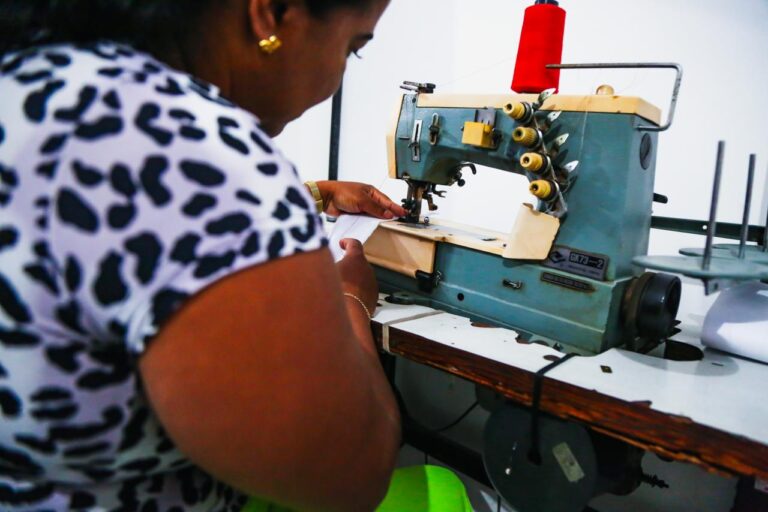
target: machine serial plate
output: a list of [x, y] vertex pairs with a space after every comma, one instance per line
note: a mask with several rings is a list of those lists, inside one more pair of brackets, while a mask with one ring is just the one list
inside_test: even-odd
[[548, 257], [542, 264], [548, 267], [553, 268], [574, 274], [598, 280], [605, 280], [608, 264], [608, 258], [602, 255], [590, 253], [561, 246], [554, 246]]
[[574, 483], [580, 480], [586, 476], [583, 470], [567, 443], [564, 442], [551, 449], [564, 474], [570, 483]]
[[582, 292], [594, 292], [595, 290], [593, 286], [589, 283], [563, 276], [546, 272], [541, 273], [541, 280], [545, 282]]

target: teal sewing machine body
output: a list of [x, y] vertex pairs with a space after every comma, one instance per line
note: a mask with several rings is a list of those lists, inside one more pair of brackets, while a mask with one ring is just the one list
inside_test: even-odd
[[[481, 321], [513, 328], [529, 341], [541, 341], [583, 354], [598, 353], [616, 346], [633, 346], [639, 338], [648, 337], [642, 325], [662, 319], [646, 318], [657, 309], [671, 308], [674, 296], [657, 297], [649, 288], [664, 286], [632, 265], [633, 257], [647, 253], [651, 221], [657, 140], [656, 132], [643, 130], [650, 122], [658, 124], [658, 110], [640, 99], [612, 96], [552, 97], [519, 96], [497, 97], [459, 97], [419, 93], [403, 95], [396, 127], [389, 140], [390, 176], [408, 181], [410, 191], [404, 203], [413, 215], [392, 223], [405, 236], [419, 237], [421, 232], [430, 232], [435, 245], [432, 272], [412, 272], [373, 259], [381, 289], [396, 301], [422, 303]], [[462, 229], [425, 223], [420, 211], [422, 199], [433, 205], [437, 185], [464, 184], [469, 162], [527, 176], [532, 183], [543, 178], [544, 168], [536, 172], [525, 169], [520, 160], [532, 152], [540, 154], [550, 171], [552, 190], [549, 198], [539, 199], [535, 209], [560, 218], [561, 225], [548, 257], [541, 260], [508, 259], [498, 254], [507, 242], [503, 233], [496, 237], [478, 233], [475, 245], [452, 243], [453, 237], [435, 238], [435, 229], [450, 235]], [[532, 127], [540, 137], [539, 145], [513, 140], [525, 137], [517, 128]], [[516, 120], [510, 111], [526, 106], [529, 117]], [[482, 168], [476, 177], [467, 177], [467, 185], [484, 177]], [[471, 238], [473, 228], [464, 229]]]

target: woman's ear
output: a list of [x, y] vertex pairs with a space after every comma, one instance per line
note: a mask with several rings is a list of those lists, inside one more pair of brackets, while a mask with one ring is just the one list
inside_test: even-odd
[[293, 12], [304, 8], [303, 0], [248, 0], [248, 10], [250, 30], [253, 36], [258, 40], [266, 39], [273, 35], [279, 35], [280, 29], [287, 17], [290, 17]]

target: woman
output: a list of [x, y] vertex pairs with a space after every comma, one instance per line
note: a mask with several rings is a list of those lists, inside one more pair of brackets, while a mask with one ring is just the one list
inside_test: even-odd
[[0, 272], [0, 510], [238, 510], [248, 494], [301, 510], [371, 510], [383, 497], [399, 444], [399, 421], [396, 406], [377, 360], [368, 322], [377, 298], [376, 283], [358, 242], [345, 240], [346, 258], [334, 266], [314, 209], [319, 199], [329, 213], [365, 212], [389, 219], [405, 212], [373, 188], [360, 184], [320, 182], [314, 199], [270, 140], [289, 122], [337, 90], [348, 58], [368, 42], [388, 0], [5, 1], [0, 3]]

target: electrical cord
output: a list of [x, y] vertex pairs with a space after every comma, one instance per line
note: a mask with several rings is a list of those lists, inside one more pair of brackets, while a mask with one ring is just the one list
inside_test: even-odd
[[[437, 429], [428, 428], [423, 425], [410, 414], [406, 406], [405, 401], [398, 387], [391, 382], [391, 386], [402, 418], [406, 419], [420, 428], [431, 433], [441, 433], [457, 425], [469, 415], [479, 404], [477, 400], [473, 403], [455, 419], [449, 423]], [[401, 446], [405, 443], [402, 440]]]
[[[423, 429], [432, 433], [440, 433], [457, 425], [469, 415], [479, 404], [477, 400], [460, 415], [456, 419], [444, 426], [437, 429], [428, 429], [422, 425], [410, 415], [406, 407], [404, 399], [399, 389], [394, 383], [394, 379], [390, 379], [390, 383], [399, 409], [400, 409], [401, 417], [418, 426]], [[502, 512], [502, 501], [501, 496], [497, 493], [496, 512]], [[425, 465], [429, 464], [429, 457], [427, 452], [423, 452]], [[599, 512], [592, 508], [586, 507], [583, 512]], [[401, 447], [405, 445], [405, 441], [401, 440]]]
[[445, 431], [455, 426], [468, 416], [480, 403], [476, 401], [453, 421], [446, 425], [440, 428], [436, 429], [427, 429], [434, 433], [440, 433]]

